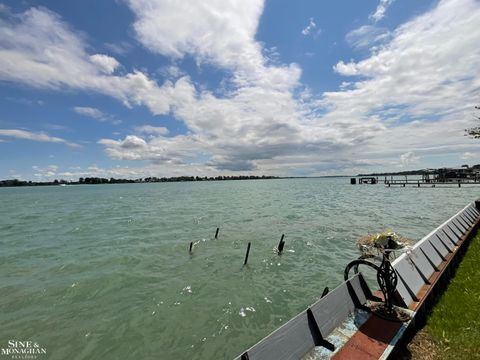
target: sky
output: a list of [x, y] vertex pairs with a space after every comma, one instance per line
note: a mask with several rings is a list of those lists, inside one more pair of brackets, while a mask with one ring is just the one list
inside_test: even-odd
[[166, 0], [0, 1], [0, 178], [42, 181], [92, 176], [121, 178], [238, 175], [319, 176], [480, 164], [480, 141], [464, 136], [464, 129], [476, 125], [474, 105], [480, 105], [480, 0], [419, 1], [411, 0], [316, 1], [258, 0]]

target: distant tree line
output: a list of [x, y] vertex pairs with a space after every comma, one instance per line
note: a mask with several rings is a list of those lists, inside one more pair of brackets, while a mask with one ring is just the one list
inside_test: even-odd
[[423, 175], [431, 172], [427, 170], [410, 170], [412, 171], [392, 172], [385, 172], [375, 173], [359, 174], [356, 176], [375, 176], [373, 177], [380, 176], [390, 176], [397, 175], [395, 176], [415, 175]]
[[118, 179], [111, 177], [110, 179], [97, 177], [82, 177], [77, 181], [70, 181], [62, 179], [58, 180], [44, 182], [26, 181], [16, 179], [0, 180], [0, 187], [27, 186], [38, 186], [61, 185], [81, 185], [86, 184], [90, 185], [97, 184], [108, 184], [131, 183], [146, 183], [169, 182], [180, 182], [203, 181], [217, 181], [240, 180], [276, 179], [280, 177], [270, 176], [257, 176], [249, 175], [251, 176], [242, 175], [240, 176], [228, 176], [206, 177], [192, 176], [168, 177], [150, 177], [134, 179]]

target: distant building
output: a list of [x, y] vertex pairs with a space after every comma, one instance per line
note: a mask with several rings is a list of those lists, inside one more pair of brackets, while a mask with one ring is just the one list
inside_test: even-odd
[[480, 171], [476, 168], [462, 167], [460, 168], [445, 168], [435, 169], [432, 174], [434, 181], [441, 182], [457, 182], [458, 180], [465, 181], [480, 181]]

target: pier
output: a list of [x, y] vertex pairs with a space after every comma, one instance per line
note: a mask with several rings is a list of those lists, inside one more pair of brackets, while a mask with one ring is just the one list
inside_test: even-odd
[[360, 184], [358, 185], [367, 184], [373, 185], [382, 183], [387, 187], [397, 186], [400, 187], [425, 187], [450, 186], [460, 187], [463, 185], [480, 185], [480, 172], [476, 167], [470, 168], [465, 166], [460, 168], [452, 168], [430, 169], [423, 170], [421, 175], [408, 175], [384, 175], [380, 176], [364, 175], [350, 178], [350, 183], [353, 185]]
[[404, 179], [391, 179], [379, 180], [378, 183], [383, 183], [387, 187], [397, 186], [400, 187], [435, 187], [439, 186], [454, 187], [460, 187], [463, 185], [480, 185], [480, 180], [477, 179], [473, 180], [464, 180], [460, 179], [449, 181], [430, 181], [411, 179], [406, 178]]

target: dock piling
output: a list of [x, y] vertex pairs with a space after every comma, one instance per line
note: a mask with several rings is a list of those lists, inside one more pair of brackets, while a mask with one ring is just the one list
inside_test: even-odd
[[322, 293], [321, 298], [325, 297], [329, 292], [330, 291], [328, 287], [325, 287]]
[[216, 228], [215, 239], [219, 238], [218, 237], [219, 229], [218, 227]]
[[248, 261], [249, 254], [251, 245], [251, 242], [248, 242], [247, 249], [244, 261], [244, 265], [246, 265]]
[[285, 244], [284, 237], [286, 235], [282, 234], [280, 241], [277, 247], [278, 252], [279, 256], [282, 252]]
[[189, 248], [189, 252], [191, 255], [193, 248], [193, 242], [190, 242]]

